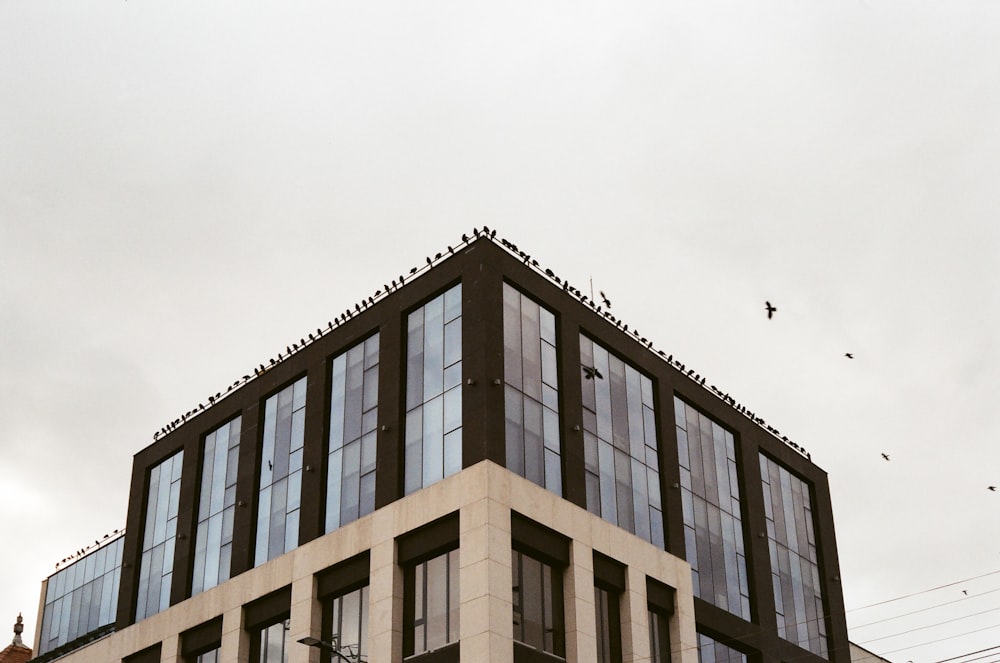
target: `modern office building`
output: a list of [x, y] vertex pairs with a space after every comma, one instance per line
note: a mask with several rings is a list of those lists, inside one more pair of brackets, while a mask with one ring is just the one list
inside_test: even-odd
[[253, 663], [352, 661], [375, 663], [503, 662], [850, 663], [829, 490], [825, 473], [763, 421], [652, 344], [514, 245], [484, 230], [382, 285], [378, 291], [168, 426], [134, 460], [126, 529], [51, 576], [43, 586], [35, 661]]

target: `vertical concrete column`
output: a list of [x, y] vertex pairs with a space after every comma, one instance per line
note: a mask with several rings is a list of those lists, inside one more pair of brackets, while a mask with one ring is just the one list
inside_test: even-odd
[[505, 502], [496, 499], [483, 489], [485, 485], [502, 490], [506, 483], [499, 472], [487, 462], [466, 471], [467, 476], [463, 477], [463, 494], [477, 496], [460, 508], [460, 569], [459, 573], [460, 593], [460, 660], [495, 663], [513, 663], [512, 581], [512, 559], [510, 521], [510, 511]]
[[675, 565], [677, 571], [675, 575], [677, 580], [675, 599], [675, 613], [670, 620], [669, 629], [671, 648], [671, 662], [676, 663], [698, 663], [698, 648], [692, 578], [690, 566], [678, 559]]
[[649, 622], [646, 589], [646, 577], [643, 571], [632, 566], [628, 566], [626, 577], [626, 589], [621, 598], [620, 610], [621, 614], [622, 642], [623, 663], [648, 663], [651, 659], [649, 632]]
[[372, 514], [372, 539], [370, 553], [369, 604], [369, 661], [402, 661], [403, 603], [403, 573], [396, 562], [396, 550], [394, 536], [394, 508], [383, 508]]
[[223, 617], [220, 659], [220, 663], [249, 663], [250, 645], [249, 635], [244, 631], [243, 612], [241, 605], [224, 612]]
[[566, 650], [567, 660], [579, 663], [597, 663], [596, 612], [594, 593], [593, 548], [573, 539], [570, 551], [570, 565], [566, 573], [564, 587], [565, 600], [566, 642]]
[[170, 637], [165, 637], [161, 644], [160, 659], [161, 663], [182, 663], [180, 656], [180, 636], [177, 632]]
[[319, 659], [319, 649], [312, 647], [308, 647], [297, 642], [302, 638], [308, 636], [319, 637], [321, 630], [322, 607], [316, 596], [316, 582], [312, 573], [292, 581], [291, 598], [289, 628], [286, 638], [286, 647], [289, 663], [316, 663]]

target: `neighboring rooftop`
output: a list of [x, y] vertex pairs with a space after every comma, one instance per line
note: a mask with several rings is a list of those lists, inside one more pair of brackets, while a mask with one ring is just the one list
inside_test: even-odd
[[24, 645], [21, 635], [24, 629], [22, 616], [19, 614], [13, 629], [14, 633], [13, 642], [0, 652], [0, 663], [25, 663], [32, 658], [32, 649]]

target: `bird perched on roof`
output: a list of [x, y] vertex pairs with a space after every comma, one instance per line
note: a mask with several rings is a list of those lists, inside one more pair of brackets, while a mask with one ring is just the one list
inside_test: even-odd
[[765, 301], [767, 314], [768, 319], [772, 319], [774, 313], [776, 312], [777, 308], [772, 305], [769, 301]]
[[584, 378], [589, 380], [594, 379], [603, 379], [603, 375], [600, 373], [596, 367], [584, 366], [582, 368], [584, 372]]

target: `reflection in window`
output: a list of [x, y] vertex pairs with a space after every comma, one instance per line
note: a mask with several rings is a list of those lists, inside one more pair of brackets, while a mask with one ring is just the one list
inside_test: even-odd
[[726, 646], [699, 632], [698, 637], [698, 653], [699, 663], [747, 663], [747, 656], [741, 652]]
[[760, 455], [761, 474], [763, 479], [765, 512], [779, 636], [821, 656], [827, 657], [826, 623], [809, 490], [809, 486], [786, 469], [764, 455]]
[[288, 657], [286, 637], [289, 627], [289, 621], [285, 620], [260, 629], [258, 634], [259, 642], [259, 658], [252, 663], [287, 663]]
[[512, 554], [513, 628], [514, 640], [539, 650], [561, 657], [565, 657], [565, 631], [563, 613], [563, 592], [561, 570], [514, 549]]
[[195, 659], [195, 663], [219, 663], [220, 659], [220, 648], [216, 648], [198, 655]]
[[503, 289], [505, 411], [506, 415], [506, 463], [508, 469], [557, 494], [561, 494], [561, 477], [555, 318], [552, 314], [505, 282]]
[[265, 404], [260, 475], [255, 564], [259, 565], [295, 548], [298, 544], [300, 498], [306, 398], [306, 378], [305, 376], [268, 399]]
[[662, 549], [664, 545], [663, 524], [652, 381], [584, 335], [580, 336], [581, 351], [583, 404], [586, 482], [588, 510], [644, 539]]
[[241, 419], [237, 417], [207, 435], [204, 444], [202, 474], [192, 587], [192, 595], [210, 588], [229, 578], [233, 531], [233, 526]]
[[675, 412], [680, 467], [687, 561], [692, 567], [694, 590], [696, 596], [745, 619], [750, 619], [750, 609], [735, 446], [733, 434], [679, 399], [675, 397]]
[[150, 473], [141, 562], [140, 567], [136, 613], [136, 622], [168, 608], [173, 567], [183, 454], [182, 450], [153, 468]]
[[374, 511], [377, 422], [379, 338], [377, 334], [335, 358], [332, 363], [332, 376], [326, 522], [326, 532], [332, 531]]
[[408, 572], [413, 575], [408, 579], [406, 595], [412, 609], [413, 621], [409, 626], [412, 643], [408, 637], [406, 655], [417, 654], [436, 649], [459, 639], [459, 551], [456, 549], [416, 565]]
[[649, 609], [648, 613], [650, 637], [651, 663], [670, 663], [670, 651], [669, 628], [668, 618], [666, 614], [658, 610]]
[[367, 661], [368, 647], [368, 585], [330, 600], [328, 609], [331, 619], [328, 635], [324, 640], [331, 643], [351, 660]]
[[79, 637], [115, 622], [120, 578], [124, 536], [118, 538], [50, 576], [46, 584], [44, 608], [37, 655], [44, 654]]
[[462, 406], [461, 383], [462, 376], [461, 289], [460, 283], [412, 313], [408, 317], [407, 340], [405, 449], [405, 494], [409, 494], [459, 471], [462, 463]]
[[597, 636], [597, 663], [621, 663], [622, 659], [621, 627], [620, 618], [619, 595], [613, 591], [595, 586], [595, 605]]

